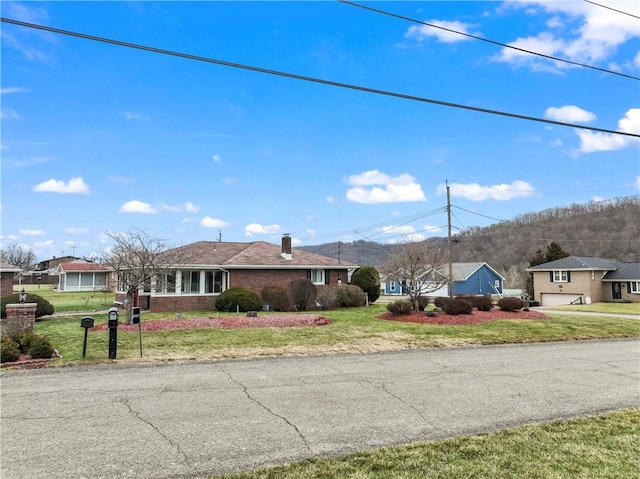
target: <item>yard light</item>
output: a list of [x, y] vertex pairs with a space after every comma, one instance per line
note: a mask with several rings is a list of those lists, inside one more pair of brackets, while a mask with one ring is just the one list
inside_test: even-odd
[[19, 300], [20, 303], [24, 303], [26, 300], [26, 296], [27, 296], [26, 292], [23, 287], [19, 292], [18, 294]]

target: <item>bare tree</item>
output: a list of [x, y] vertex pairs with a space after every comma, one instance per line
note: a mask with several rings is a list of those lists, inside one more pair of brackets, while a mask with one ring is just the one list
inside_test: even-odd
[[164, 273], [175, 264], [176, 255], [167, 251], [167, 246], [164, 240], [149, 237], [144, 231], [138, 230], [133, 232], [123, 233], [113, 233], [107, 232], [106, 234], [114, 243], [110, 249], [102, 252], [101, 262], [115, 272], [118, 290], [126, 293], [126, 323], [130, 325], [134, 302], [139, 290], [150, 290], [155, 277]]
[[21, 245], [10, 245], [0, 251], [0, 261], [19, 267], [24, 271], [28, 271], [34, 268], [37, 264], [37, 260], [34, 252], [28, 247]]
[[419, 242], [405, 242], [397, 249], [392, 252], [381, 268], [382, 272], [399, 283], [405, 286], [415, 310], [419, 310], [419, 297], [439, 289], [448, 283], [448, 273], [442, 273], [444, 263], [441, 249], [430, 246], [424, 241]]

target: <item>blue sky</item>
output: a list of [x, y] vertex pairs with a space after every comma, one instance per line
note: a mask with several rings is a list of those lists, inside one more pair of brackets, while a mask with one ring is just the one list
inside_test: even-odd
[[[108, 248], [105, 233], [141, 230], [174, 246], [202, 240], [279, 242], [282, 233], [291, 233], [295, 246], [364, 239], [388, 243], [446, 235], [446, 181], [450, 186], [454, 231], [553, 207], [639, 194], [640, 190], [640, 145], [639, 138], [520, 119], [327, 85], [113, 45], [2, 22], [1, 26], [2, 190], [2, 245], [26, 245], [41, 259], [70, 254], [86, 257]], [[445, 30], [337, 2], [2, 2], [2, 17], [222, 61], [455, 104], [640, 135], [640, 82], [640, 52], [640, 3], [603, 0], [602, 6], [583, 1], [537, 2], [369, 2], [365, 5], [430, 24], [599, 68], [595, 69], [554, 61]]]

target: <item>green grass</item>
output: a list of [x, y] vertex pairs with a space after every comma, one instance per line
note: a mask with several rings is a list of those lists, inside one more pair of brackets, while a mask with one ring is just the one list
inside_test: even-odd
[[30, 294], [35, 294], [49, 301], [54, 307], [56, 314], [70, 312], [87, 312], [108, 310], [112, 306], [115, 297], [114, 293], [109, 293], [97, 291], [93, 292], [59, 292], [55, 291], [53, 285], [42, 285], [39, 289], [37, 285], [26, 285], [19, 287], [14, 285], [14, 291], [16, 292], [23, 287], [27, 294], [27, 302]]
[[[550, 320], [501, 320], [472, 325], [457, 326], [407, 323], [381, 320], [376, 317], [386, 310], [381, 304], [368, 307], [323, 312], [333, 322], [325, 326], [309, 327], [212, 329], [142, 332], [143, 360], [209, 359], [350, 352], [369, 352], [415, 348], [489, 344], [636, 337], [640, 336], [640, 321], [607, 317], [552, 314]], [[80, 326], [80, 316], [62, 316], [35, 323], [37, 332], [45, 334], [63, 357], [54, 361], [51, 365], [62, 365], [82, 362], [82, 347], [84, 330]], [[108, 332], [89, 332], [86, 361], [93, 362], [108, 361]], [[126, 332], [118, 330], [118, 360], [140, 360], [138, 332]], [[143, 314], [142, 321], [173, 318], [176, 314]], [[210, 316], [211, 312], [183, 312], [184, 318]], [[107, 321], [106, 314], [86, 314], [95, 318], [97, 324]]]
[[584, 304], [580, 305], [579, 304], [573, 305], [555, 306], [551, 309], [558, 310], [566, 310], [588, 312], [606, 313], [615, 314], [631, 314], [640, 315], [640, 303], [603, 303]]
[[222, 476], [227, 479], [415, 479], [482, 478], [503, 479], [567, 479], [582, 478], [621, 479], [640, 477], [640, 410], [624, 410], [611, 413], [569, 421], [527, 426], [486, 434], [455, 438], [438, 442], [416, 444], [355, 453], [329, 459], [311, 459], [296, 463], [261, 469], [246, 473]]

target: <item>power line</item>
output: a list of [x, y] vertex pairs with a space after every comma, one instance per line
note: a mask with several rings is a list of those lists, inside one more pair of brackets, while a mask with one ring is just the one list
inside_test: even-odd
[[492, 44], [545, 58], [551, 60], [591, 69], [607, 73], [616, 75], [635, 80], [640, 80], [640, 77], [638, 77], [586, 64], [544, 54], [503, 43], [482, 37], [464, 32], [462, 32], [438, 25], [421, 21], [408, 17], [368, 6], [359, 4], [346, 0], [337, 0], [341, 3], [349, 5], [385, 15], [405, 20], [445, 31]]
[[294, 79], [365, 92], [444, 106], [518, 119], [605, 133], [640, 138], [640, 134], [587, 126], [530, 116], [489, 109], [432, 99], [372, 88], [322, 79], [237, 63], [199, 56], [106, 38], [24, 22], [16, 20], [0, 17], [0, 21], [11, 24], [70, 36], [119, 46], [209, 63]]
[[604, 8], [632, 17], [639, 19], [640, 19], [640, 16], [635, 15], [621, 10], [616, 9], [606, 5], [601, 4], [588, 0], [583, 0], [587, 3], [588, 3]]

